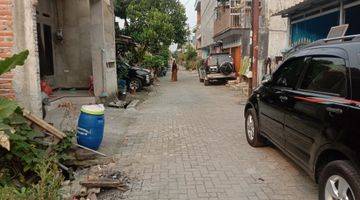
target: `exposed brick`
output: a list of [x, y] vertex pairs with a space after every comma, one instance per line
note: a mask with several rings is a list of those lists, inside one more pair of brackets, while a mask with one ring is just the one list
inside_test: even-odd
[[0, 53], [0, 58], [5, 58], [11, 56], [11, 53], [9, 52], [7, 53]]
[[0, 36], [3, 36], [14, 37], [14, 33], [12, 32], [7, 32], [3, 31], [5, 32], [0, 32]]
[[[0, 59], [3, 59], [7, 57], [11, 56], [12, 53], [11, 50], [14, 44], [13, 22], [12, 9], [13, 4], [12, 0], [0, 0]], [[14, 77], [14, 73], [8, 73], [1, 76], [0, 77], [0, 97], [4, 97], [12, 99], [16, 98], [15, 97], [15, 93], [13, 89], [12, 81]]]
[[10, 72], [3, 74], [1, 77], [1, 78], [6, 80], [11, 79], [13, 79], [14, 75], [12, 72]]
[[5, 84], [12, 83], [12, 79], [8, 79], [2, 78], [0, 80], [0, 85], [3, 84]]
[[12, 42], [1, 42], [0, 40], [0, 47], [13, 47], [14, 43]]
[[5, 16], [11, 16], [12, 14], [11, 10], [10, 9], [8, 10], [0, 10], [0, 15]]
[[0, 0], [0, 5], [7, 5], [11, 6], [12, 2], [12, 0]]
[[10, 82], [6, 83], [0, 84], [0, 89], [12, 89], [12, 82]]

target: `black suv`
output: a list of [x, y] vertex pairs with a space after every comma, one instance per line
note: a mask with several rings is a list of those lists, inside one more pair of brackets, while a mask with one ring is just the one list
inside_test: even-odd
[[125, 62], [121, 61], [117, 61], [117, 69], [118, 77], [119, 81], [121, 79], [126, 80], [127, 84], [127, 86], [129, 90], [133, 88], [134, 90], [139, 91], [143, 89], [143, 87], [145, 87], [149, 86], [153, 84], [154, 78], [150, 70], [142, 68], [136, 67], [131, 66]]
[[296, 52], [280, 65], [273, 75], [267, 76], [263, 79], [261, 86], [256, 89], [249, 99], [245, 109], [245, 118], [246, 136], [249, 144], [254, 147], [264, 146], [269, 141], [274, 144], [299, 165], [320, 185], [319, 199], [324, 200], [360, 199], [360, 175], [359, 171], [360, 155], [360, 36], [346, 36], [348, 37], [317, 41]]

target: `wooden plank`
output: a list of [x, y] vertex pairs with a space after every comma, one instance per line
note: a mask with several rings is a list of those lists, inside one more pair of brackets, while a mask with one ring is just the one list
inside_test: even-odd
[[42, 119], [32, 114], [30, 111], [23, 109], [23, 116], [30, 121], [47, 131], [54, 136], [61, 140], [66, 137], [67, 137], [67, 135], [61, 131], [52, 126]]
[[127, 186], [120, 181], [118, 180], [95, 180], [93, 181], [84, 181], [80, 182], [80, 185], [84, 186], [88, 188], [118, 188], [125, 187]]

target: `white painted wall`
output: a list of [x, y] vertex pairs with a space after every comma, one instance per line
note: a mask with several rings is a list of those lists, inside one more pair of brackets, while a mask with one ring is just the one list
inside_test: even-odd
[[276, 13], [280, 11], [290, 7], [304, 0], [266, 0], [267, 4], [266, 18], [268, 19], [267, 24], [268, 22], [269, 40], [268, 51], [268, 55], [271, 59], [272, 58], [276, 56], [281, 56], [281, 52], [285, 49], [289, 47], [289, 42], [288, 37], [289, 39], [288, 30], [288, 22], [287, 18], [283, 18], [280, 16], [272, 16]]

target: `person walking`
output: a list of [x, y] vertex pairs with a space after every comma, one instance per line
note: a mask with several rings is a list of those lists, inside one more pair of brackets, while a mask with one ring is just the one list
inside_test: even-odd
[[176, 82], [177, 81], [177, 77], [178, 67], [176, 63], [176, 62], [175, 58], [172, 65], [172, 79], [170, 79], [174, 82]]

